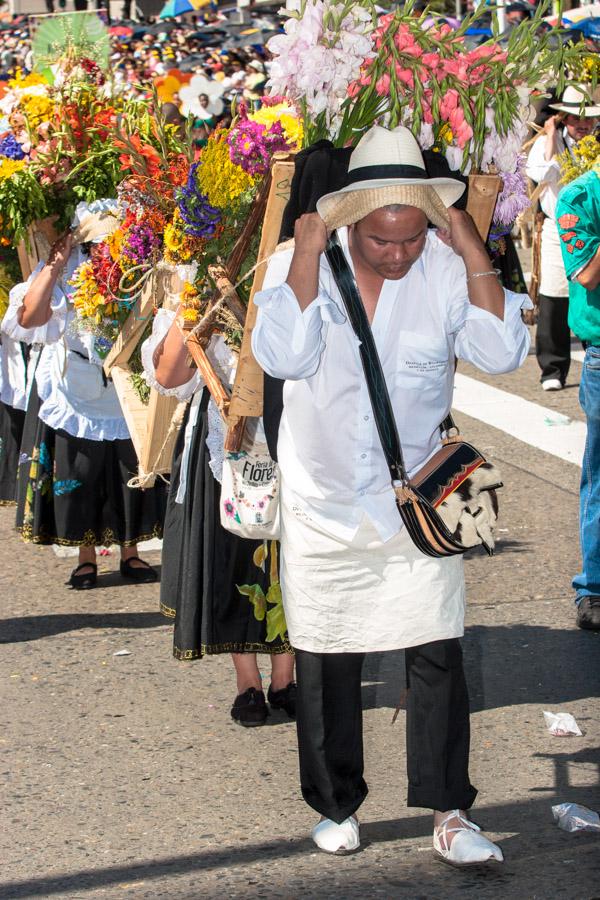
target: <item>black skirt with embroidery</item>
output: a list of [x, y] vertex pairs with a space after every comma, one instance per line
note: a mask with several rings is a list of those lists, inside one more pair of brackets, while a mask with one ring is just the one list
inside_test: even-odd
[[15, 505], [16, 499], [16, 491], [19, 456], [25, 418], [25, 411], [17, 409], [0, 402], [0, 505]]
[[198, 659], [204, 655], [234, 652], [252, 652], [274, 654], [291, 651], [287, 638], [280, 633], [272, 640], [267, 640], [277, 628], [282, 616], [276, 566], [277, 543], [273, 541], [268, 549], [262, 542], [242, 539], [224, 529], [219, 522], [220, 486], [212, 474], [206, 440], [208, 432], [207, 411], [209, 395], [205, 389], [191, 440], [184, 503], [176, 503], [189, 408], [176, 444], [171, 471], [171, 484], [165, 521], [161, 582], [160, 608], [164, 615], [175, 619], [173, 656], [182, 660]]
[[74, 437], [63, 430], [55, 430], [37, 418], [40, 404], [34, 381], [32, 387], [24, 427], [17, 487], [17, 527], [25, 541], [41, 544], [55, 544], [69, 546], [98, 546], [114, 544], [130, 546], [147, 539], [162, 536], [167, 491], [164, 482], [158, 480], [154, 487], [144, 491], [127, 487], [127, 481], [137, 473], [137, 458], [131, 440], [97, 441]]

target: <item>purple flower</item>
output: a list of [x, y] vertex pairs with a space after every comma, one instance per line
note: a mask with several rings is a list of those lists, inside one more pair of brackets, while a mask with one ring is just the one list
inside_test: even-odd
[[239, 166], [250, 175], [264, 175], [268, 171], [273, 154], [278, 151], [285, 151], [290, 149], [285, 137], [281, 123], [276, 121], [267, 129], [264, 124], [245, 119], [241, 119], [231, 130], [227, 137], [230, 159], [234, 164]]
[[21, 146], [12, 133], [10, 133], [0, 140], [0, 155], [13, 160], [22, 160], [26, 155], [23, 151]]
[[503, 188], [497, 199], [493, 217], [493, 226], [504, 226], [510, 230], [515, 220], [520, 213], [529, 207], [530, 201], [528, 194], [525, 172], [525, 157], [522, 155], [517, 158], [516, 170], [512, 173], [508, 172], [499, 173], [503, 183]]
[[199, 163], [194, 163], [190, 169], [186, 186], [177, 190], [175, 197], [178, 205], [178, 210], [184, 225], [185, 233], [199, 238], [210, 239], [214, 236], [221, 219], [221, 211], [209, 203], [207, 196], [200, 192], [196, 180], [196, 173]]
[[160, 240], [150, 227], [143, 224], [136, 224], [131, 226], [123, 243], [121, 253], [136, 266], [145, 262], [152, 256], [154, 252], [160, 249]]

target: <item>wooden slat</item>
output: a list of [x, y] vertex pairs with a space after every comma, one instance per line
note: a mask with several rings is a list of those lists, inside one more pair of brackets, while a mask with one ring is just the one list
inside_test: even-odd
[[481, 238], [485, 242], [487, 238], [491, 224], [497, 197], [503, 183], [499, 176], [486, 174], [468, 175], [468, 196], [466, 209], [473, 219]]
[[134, 389], [130, 379], [131, 372], [127, 364], [113, 365], [111, 372], [111, 377], [113, 381], [138, 459], [142, 458], [147, 435], [147, 409]]
[[[235, 428], [239, 436], [240, 419], [250, 416], [261, 416], [263, 409], [263, 372], [253, 356], [251, 348], [251, 334], [256, 321], [257, 309], [253, 302], [253, 297], [262, 287], [266, 269], [266, 264], [256, 268], [249, 304], [239, 362], [229, 407], [228, 422], [230, 429]], [[258, 262], [265, 260], [274, 252], [278, 244], [284, 210], [289, 198], [294, 168], [293, 160], [276, 160], [272, 167], [271, 182], [258, 254]], [[234, 437], [228, 434], [228, 446]]]
[[160, 305], [164, 293], [163, 282], [161, 278], [151, 277], [145, 285], [141, 296], [136, 302], [124, 324], [114, 344], [104, 362], [103, 366], [106, 376], [111, 375], [113, 366], [127, 364], [136, 348], [142, 333], [151, 316], [154, 305]]
[[149, 402], [146, 408], [146, 428], [147, 434], [140, 459], [140, 474], [150, 472], [160, 474], [170, 471], [173, 451], [176, 438], [183, 416], [179, 401], [176, 397], [160, 395], [155, 389], [151, 389]]

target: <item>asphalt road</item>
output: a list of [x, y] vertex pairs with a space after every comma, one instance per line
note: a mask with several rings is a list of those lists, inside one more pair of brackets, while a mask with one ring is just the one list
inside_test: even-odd
[[[493, 870], [458, 872], [432, 859], [430, 814], [405, 808], [404, 714], [390, 724], [404, 682], [402, 653], [374, 654], [368, 659], [364, 687], [366, 764], [370, 793], [361, 811], [363, 849], [351, 857], [328, 857], [317, 852], [307, 835], [316, 818], [299, 797], [294, 726], [281, 714], [272, 715], [268, 728], [244, 730], [230, 722], [229, 709], [235, 690], [231, 663], [226, 656], [185, 664], [171, 658], [171, 626], [158, 614], [158, 587], [125, 585], [114, 572], [116, 556], [104, 557], [99, 589], [82, 595], [64, 587], [73, 560], [57, 558], [51, 550], [22, 545], [12, 531], [12, 511], [0, 509], [1, 646], [1, 897], [136, 898], [440, 898], [569, 898], [587, 900], [600, 897], [600, 834], [566, 834], [553, 824], [551, 805], [569, 800], [600, 810], [600, 635], [575, 628], [570, 579], [580, 565], [577, 542], [578, 466], [526, 444], [509, 433], [460, 414], [462, 430], [498, 463], [504, 476], [498, 553], [491, 559], [474, 552], [466, 562], [470, 604], [464, 645], [472, 703], [472, 780], [480, 791], [473, 816], [502, 845], [507, 862]], [[583, 419], [576, 401], [581, 364], [574, 363], [569, 387], [560, 394], [541, 394], [534, 357], [519, 372], [489, 383], [575, 419]], [[553, 738], [544, 727], [543, 710], [572, 712], [585, 732], [583, 737]]]

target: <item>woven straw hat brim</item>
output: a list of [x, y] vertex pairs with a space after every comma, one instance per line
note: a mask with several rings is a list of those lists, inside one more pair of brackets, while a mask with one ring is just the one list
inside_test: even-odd
[[[449, 228], [449, 218], [446, 205], [442, 200], [438, 192], [430, 184], [400, 183], [392, 181], [383, 186], [377, 187], [375, 182], [364, 183], [370, 185], [360, 188], [354, 186], [322, 197], [317, 204], [317, 210], [329, 229], [333, 229], [354, 224], [376, 210], [389, 205], [400, 204], [415, 207], [422, 210], [433, 224], [444, 229]], [[464, 185], [459, 182], [455, 182], [453, 202], [464, 192]]]
[[73, 231], [73, 239], [76, 244], [101, 241], [109, 236], [115, 231], [119, 224], [118, 220], [114, 215], [104, 212], [90, 214], [84, 218], [80, 224]]
[[596, 105], [586, 106], [582, 109], [580, 106], [574, 105], [567, 106], [560, 103], [555, 104], [549, 104], [547, 108], [584, 118], [591, 117], [596, 117], [600, 116], [600, 106]]

